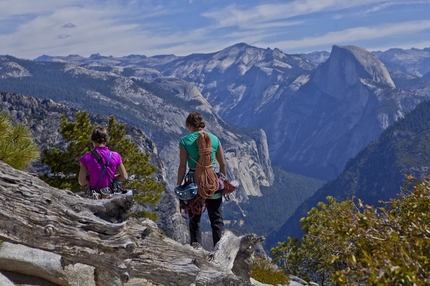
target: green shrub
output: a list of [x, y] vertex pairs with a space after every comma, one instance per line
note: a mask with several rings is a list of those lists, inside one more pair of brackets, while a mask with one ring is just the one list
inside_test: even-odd
[[[339, 203], [333, 197], [327, 197], [328, 203], [320, 203], [308, 212], [307, 217], [301, 219], [301, 226], [305, 233], [301, 241], [289, 238], [286, 242], [280, 243], [272, 251], [276, 261], [290, 274], [295, 274], [293, 269], [299, 269], [299, 273], [316, 279], [312, 280], [321, 284], [332, 283], [338, 285], [414, 285], [419, 286], [430, 285], [430, 186], [429, 179], [423, 180], [417, 180], [408, 176], [408, 181], [398, 199], [392, 199], [385, 203], [385, 207], [376, 208], [365, 204], [359, 199], [352, 198]], [[294, 268], [291, 263], [299, 263]]]
[[288, 285], [289, 282], [289, 278], [284, 271], [269, 261], [264, 259], [260, 257], [256, 257], [254, 263], [252, 267], [251, 277], [259, 282], [274, 285]]
[[26, 126], [19, 124], [14, 125], [9, 115], [2, 113], [0, 116], [0, 160], [13, 167], [20, 170], [24, 170], [28, 168], [32, 162], [38, 160], [40, 155], [37, 144], [35, 143], [30, 131]]

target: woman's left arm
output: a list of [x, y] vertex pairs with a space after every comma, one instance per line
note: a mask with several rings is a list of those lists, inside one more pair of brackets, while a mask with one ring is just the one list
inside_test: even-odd
[[115, 176], [115, 180], [120, 181], [124, 181], [128, 179], [128, 175], [126, 170], [123, 164], [121, 162], [121, 164], [117, 166], [117, 170], [116, 170], [119, 174]]

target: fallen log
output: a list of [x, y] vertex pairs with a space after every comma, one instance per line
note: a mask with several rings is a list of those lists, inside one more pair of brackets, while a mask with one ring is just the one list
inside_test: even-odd
[[0, 161], [0, 240], [58, 254], [62, 257], [62, 265], [83, 264], [94, 267], [96, 285], [124, 285], [131, 279], [144, 279], [156, 285], [252, 285], [249, 278], [251, 253], [263, 239], [251, 234], [239, 237], [227, 232], [212, 254], [203, 249], [183, 245], [164, 235], [152, 220], [130, 216], [130, 210], [133, 204], [131, 195], [122, 195], [110, 200], [95, 201], [81, 197], [69, 191], [53, 188], [35, 176], [12, 168]]

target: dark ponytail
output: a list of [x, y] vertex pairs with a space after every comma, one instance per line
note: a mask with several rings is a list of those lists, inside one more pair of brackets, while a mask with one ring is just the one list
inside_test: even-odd
[[97, 126], [93, 128], [90, 138], [90, 140], [99, 144], [107, 144], [109, 140], [109, 136], [107, 131], [104, 127], [100, 126]]
[[190, 126], [198, 129], [202, 129], [205, 128], [205, 123], [203, 119], [203, 117], [200, 113], [193, 111], [188, 116], [186, 120], [186, 126]]

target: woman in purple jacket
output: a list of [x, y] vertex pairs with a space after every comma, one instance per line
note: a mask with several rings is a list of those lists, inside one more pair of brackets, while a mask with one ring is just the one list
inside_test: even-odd
[[[109, 136], [107, 130], [101, 126], [96, 126], [92, 131], [90, 138], [94, 147], [94, 151], [99, 155], [102, 160], [101, 165], [95, 156], [90, 152], [80, 158], [80, 169], [78, 179], [79, 184], [83, 186], [89, 183], [90, 187], [90, 191], [94, 190], [98, 193], [101, 189], [109, 186], [113, 180], [122, 181], [126, 180], [128, 177], [126, 170], [122, 162], [121, 156], [116, 152], [110, 151], [106, 145], [109, 140]], [[109, 160], [109, 163], [103, 173], [104, 167]], [[89, 192], [90, 197], [93, 192]]]

